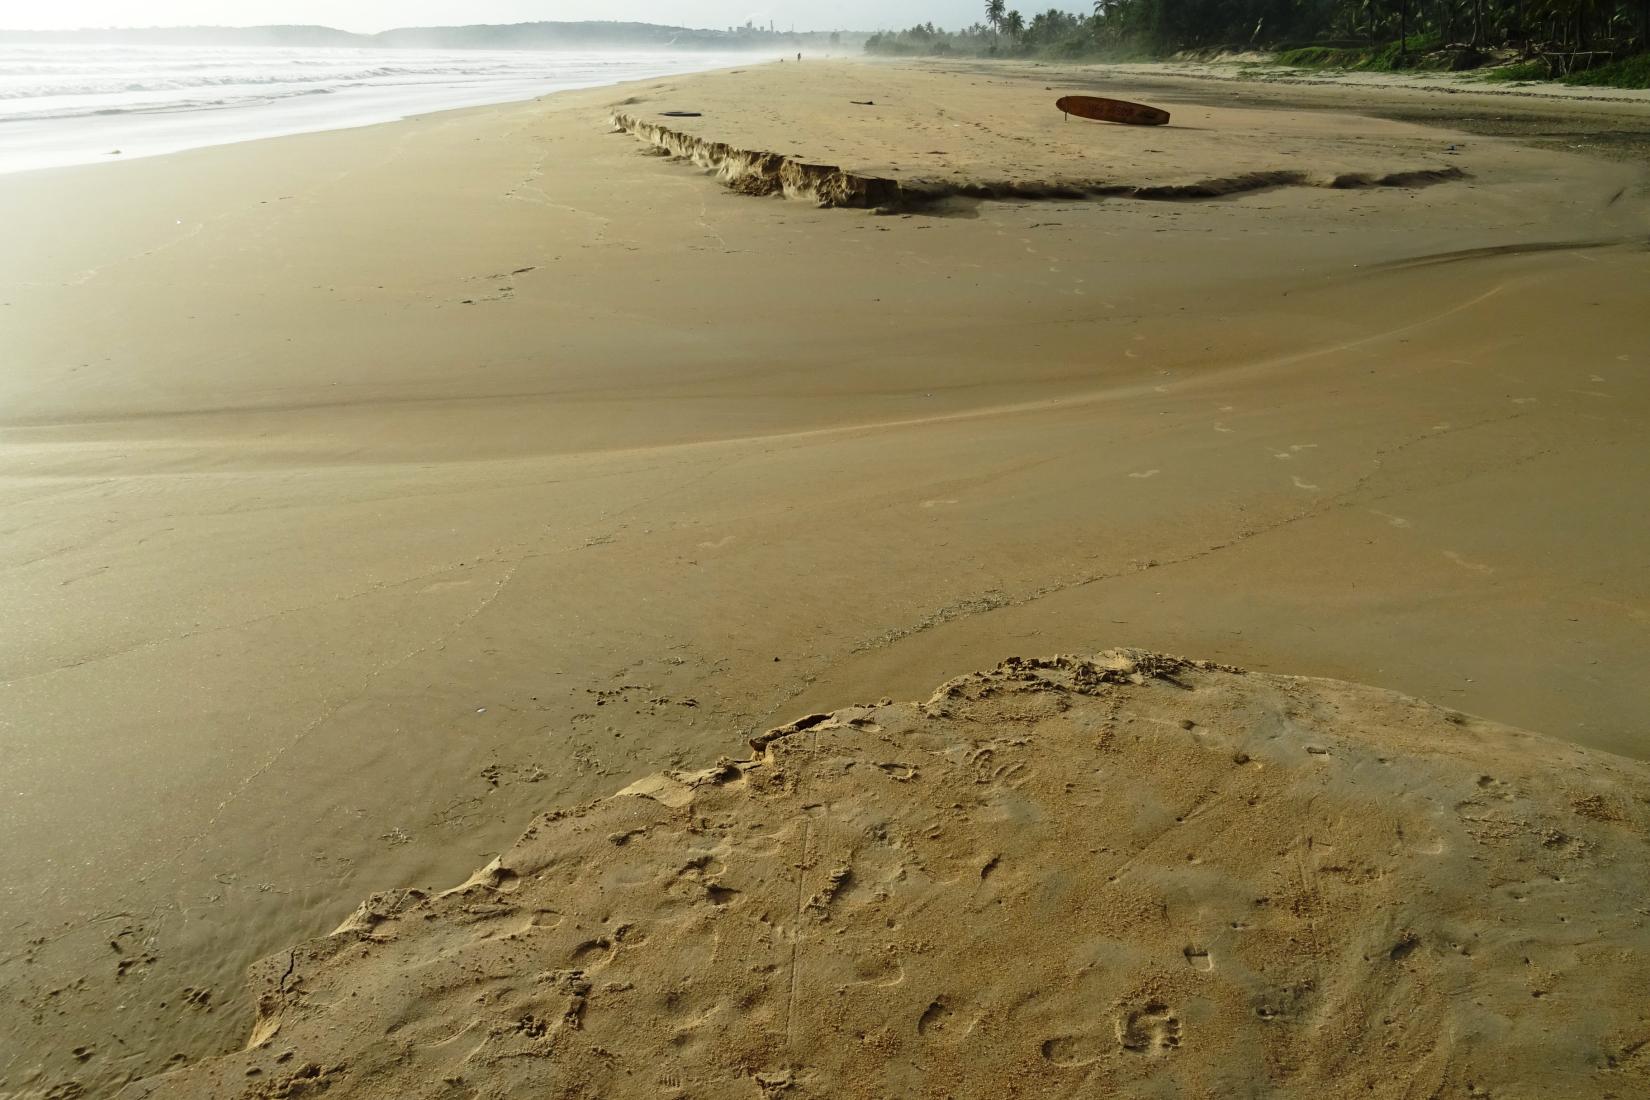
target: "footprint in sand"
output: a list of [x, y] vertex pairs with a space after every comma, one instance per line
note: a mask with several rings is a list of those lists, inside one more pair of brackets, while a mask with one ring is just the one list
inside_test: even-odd
[[1305, 481], [1297, 476], [1293, 476], [1292, 481], [1295, 487], [1302, 490], [1311, 491], [1319, 490], [1320, 486]]
[[940, 997], [931, 1002], [917, 1022], [917, 1031], [919, 1035], [953, 1043], [961, 1041], [973, 1030], [977, 1021], [965, 1020], [946, 1003], [946, 998]]
[[1180, 1022], [1163, 1002], [1152, 1000], [1140, 1008], [1127, 1011], [1117, 1019], [1117, 1040], [1123, 1050], [1143, 1055], [1162, 1055], [1179, 1047], [1183, 1035]]
[[[906, 974], [902, 964], [896, 958], [887, 958], [863, 965], [856, 970], [856, 979], [848, 983], [849, 986], [868, 986], [884, 988], [892, 988], [903, 984], [906, 978]], [[922, 1026], [919, 1020], [919, 1034]]]
[[698, 544], [699, 548], [708, 549], [720, 549], [726, 547], [734, 541], [735, 537], [731, 534], [725, 536], [718, 540], [701, 542]]
[[925, 509], [932, 509], [937, 507], [955, 505], [960, 502], [954, 498], [937, 498], [923, 501], [920, 506]]
[[1104, 1053], [1105, 1045], [1101, 1040], [1090, 1036], [1061, 1036], [1046, 1040], [1041, 1045], [1040, 1051], [1043, 1058], [1056, 1066], [1077, 1067], [1089, 1065], [1099, 1060]]
[[1390, 526], [1397, 528], [1407, 528], [1411, 526], [1410, 521], [1405, 518], [1381, 511], [1373, 509], [1369, 509], [1370, 514], [1374, 515], [1387, 520]]
[[1220, 433], [1230, 433], [1233, 429], [1230, 428], [1221, 423], [1217, 422], [1213, 427], [1213, 430]]
[[1187, 946], [1183, 951], [1183, 955], [1191, 968], [1203, 972], [1208, 972], [1214, 970], [1214, 959], [1208, 950], [1195, 946]]
[[1142, 480], [1151, 478], [1160, 474], [1162, 470], [1154, 468], [1143, 472], [1133, 472], [1128, 475], [1130, 478]]
[[[1499, 780], [1489, 775], [1481, 775], [1476, 782], [1476, 786], [1483, 797], [1505, 802], [1513, 801], [1517, 795], [1516, 790], [1506, 780]], [[1456, 716], [1464, 720], [1464, 716]]]

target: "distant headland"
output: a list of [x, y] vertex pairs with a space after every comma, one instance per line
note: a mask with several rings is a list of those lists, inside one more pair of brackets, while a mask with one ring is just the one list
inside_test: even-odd
[[0, 29], [0, 42], [204, 46], [257, 46], [456, 49], [584, 49], [603, 48], [715, 50], [846, 46], [857, 51], [868, 36], [863, 32], [835, 31], [789, 31], [751, 24], [723, 29], [694, 28], [614, 21], [544, 22], [512, 24], [397, 28], [373, 34], [362, 34], [316, 25], [280, 25], [245, 27], [204, 26], [30, 31]]

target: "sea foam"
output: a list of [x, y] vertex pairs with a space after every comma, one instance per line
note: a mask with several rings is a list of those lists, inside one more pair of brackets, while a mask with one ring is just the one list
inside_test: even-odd
[[429, 111], [529, 98], [550, 92], [733, 64], [738, 57], [702, 53], [553, 51], [441, 51], [346, 48], [239, 47], [235, 48], [0, 44], [0, 172], [141, 156], [262, 137], [383, 122]]

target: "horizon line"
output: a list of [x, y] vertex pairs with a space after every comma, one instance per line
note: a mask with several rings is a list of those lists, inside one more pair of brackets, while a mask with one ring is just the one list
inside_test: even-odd
[[[322, 30], [364, 37], [370, 37], [402, 31], [543, 26], [583, 26], [602, 25], [641, 27], [726, 34], [730, 28], [704, 26], [698, 27], [633, 20], [528, 20], [509, 23], [466, 23], [399, 25], [372, 31], [353, 30], [328, 24], [306, 23], [254, 23], [130, 24], [42, 28], [0, 27], [0, 34], [56, 34], [113, 31], [250, 30], [305, 29]], [[735, 32], [747, 26], [760, 33], [784, 34], [849, 33], [877, 33], [871, 30], [842, 27], [792, 28], [781, 30], [745, 24], [731, 27]]]

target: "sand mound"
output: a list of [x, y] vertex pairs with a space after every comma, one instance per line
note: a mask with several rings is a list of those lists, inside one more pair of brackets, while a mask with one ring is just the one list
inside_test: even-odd
[[291, 1096], [739, 1096], [1642, 1095], [1650, 1082], [1650, 930], [1646, 930], [1650, 770], [1363, 686], [1253, 674], [1129, 650], [1093, 659], [1016, 660], [945, 684], [927, 703], [862, 706], [810, 717], [756, 739], [752, 758], [644, 780], [598, 803], [540, 816], [512, 849], [457, 890], [376, 895], [333, 935], [261, 964], [261, 1012], [249, 1050], [132, 1087], [126, 1095], [166, 1097]]
[[1462, 161], [1434, 129], [1341, 114], [1295, 114], [1175, 103], [1169, 126], [1140, 127], [1067, 120], [1053, 107], [1059, 94], [1076, 90], [1132, 99], [1147, 98], [1135, 89], [1106, 87], [1098, 75], [1079, 88], [1043, 85], [1040, 78], [993, 78], [973, 73], [823, 64], [839, 78], [821, 81], [794, 64], [698, 77], [685, 97], [677, 85], [661, 84], [613, 105], [613, 127], [642, 139], [661, 152], [696, 163], [738, 191], [805, 199], [822, 205], [900, 209], [956, 198], [1029, 200], [1118, 196], [1176, 200], [1208, 198], [1279, 187], [1415, 187], [1465, 177]]

